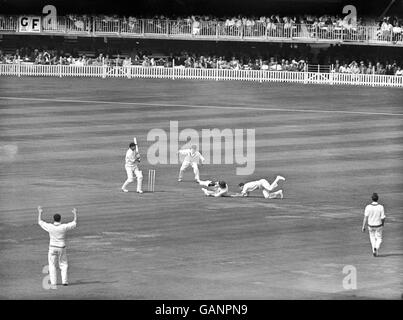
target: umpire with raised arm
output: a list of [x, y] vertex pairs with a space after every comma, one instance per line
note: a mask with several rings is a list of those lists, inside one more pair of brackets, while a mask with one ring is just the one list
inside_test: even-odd
[[48, 255], [49, 271], [50, 280], [51, 284], [50, 289], [57, 289], [57, 274], [56, 269], [58, 264], [61, 271], [61, 275], [63, 287], [68, 285], [68, 274], [67, 276], [68, 265], [65, 240], [67, 231], [74, 229], [77, 225], [77, 211], [74, 207], [72, 211], [74, 218], [72, 222], [64, 224], [61, 223], [61, 215], [56, 213], [53, 217], [54, 221], [53, 223], [47, 223], [43, 221], [41, 216], [43, 212], [42, 207], [38, 206], [38, 223], [41, 227], [43, 229], [48, 232], [50, 238]]

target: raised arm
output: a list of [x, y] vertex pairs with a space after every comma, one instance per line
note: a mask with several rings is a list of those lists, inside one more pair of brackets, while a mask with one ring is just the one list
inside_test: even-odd
[[41, 216], [43, 211], [42, 207], [40, 206], [37, 207], [38, 213], [38, 224], [39, 224], [43, 221]]
[[73, 221], [70, 222], [64, 225], [66, 230], [70, 230], [75, 228], [77, 225], [77, 210], [78, 209], [74, 208], [73, 207], [72, 212], [74, 216], [74, 217]]
[[73, 208], [72, 212], [74, 217], [73, 222], [76, 223], [77, 223], [77, 209], [75, 208]]
[[43, 210], [41, 206], [38, 206], [38, 223], [42, 229], [45, 229], [43, 230], [48, 231], [48, 223], [46, 223], [46, 222], [42, 220], [42, 216]]

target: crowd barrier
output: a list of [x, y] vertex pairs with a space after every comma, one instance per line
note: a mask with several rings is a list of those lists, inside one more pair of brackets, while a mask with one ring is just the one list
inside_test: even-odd
[[212, 21], [204, 21], [196, 22], [188, 20], [172, 20], [150, 19], [122, 18], [82, 17], [58, 16], [56, 20], [50, 20], [42, 19], [38, 30], [28, 31], [19, 27], [19, 16], [0, 16], [0, 33], [16, 33], [25, 34], [32, 32], [43, 34], [48, 34], [92, 36], [129, 37], [157, 38], [220, 40], [272, 41], [299, 41], [330, 42], [371, 44], [403, 46], [403, 28], [393, 28], [401, 32], [389, 31], [382, 31], [376, 26], [339, 27], [331, 26], [321, 26], [310, 24], [270, 23], [256, 21], [249, 25], [235, 24], [230, 25], [224, 22]]
[[331, 73], [276, 71], [252, 70], [210, 69], [183, 68], [177, 67], [172, 68], [158, 67], [128, 66], [129, 67], [91, 66], [57, 65], [40, 65], [8, 64], [0, 64], [0, 76], [7, 76], [68, 77], [87, 77], [110, 78], [129, 78], [184, 79], [207, 80], [233, 80], [267, 82], [284, 82], [308, 84], [351, 85], [355, 85], [385, 87], [403, 87], [403, 77], [399, 76], [368, 74], [353, 74]]

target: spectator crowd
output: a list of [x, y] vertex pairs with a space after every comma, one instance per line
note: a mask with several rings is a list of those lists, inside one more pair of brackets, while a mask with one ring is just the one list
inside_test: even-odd
[[[158, 15], [150, 17], [120, 17], [116, 15], [112, 16], [95, 16], [96, 30], [109, 30], [113, 25], [117, 26], [121, 23], [123, 31], [134, 33], [161, 33], [182, 34], [203, 35], [215, 35], [217, 25], [220, 29], [220, 33], [224, 35], [236, 35], [240, 33], [241, 28], [244, 28], [246, 35], [253, 36], [265, 35], [261, 30], [267, 30], [267, 36], [287, 36], [285, 37], [295, 36], [316, 37], [321, 30], [320, 36], [324, 38], [338, 30], [345, 29], [351, 32], [357, 32], [357, 27], [373, 27], [377, 30], [375, 35], [379, 39], [390, 39], [394, 41], [403, 41], [403, 19], [395, 16], [385, 17], [383, 19], [359, 17], [360, 18], [349, 18], [339, 15], [326, 15], [318, 16], [310, 15], [288, 16], [281, 16], [277, 14], [265, 15], [258, 17], [245, 17], [240, 15], [235, 17], [217, 17], [210, 15], [195, 15], [182, 17]], [[69, 19], [73, 22], [76, 27], [81, 26], [83, 31], [89, 16], [82, 16], [68, 15]], [[144, 27], [141, 22], [144, 18], [147, 22]], [[166, 21], [171, 21], [168, 31]], [[297, 31], [296, 25], [301, 26]], [[355, 35], [359, 38], [359, 33]]]
[[341, 63], [337, 59], [331, 67], [331, 72], [338, 73], [364, 74], [371, 74], [390, 75], [403, 76], [403, 71], [400, 66], [398, 66], [396, 62], [391, 63], [387, 61], [385, 64], [379, 62], [373, 63], [369, 60], [367, 63], [362, 60], [358, 62], [353, 60], [351, 63]]
[[65, 65], [86, 66], [90, 65], [95, 66], [123, 66], [166, 67], [191, 68], [203, 68], [224, 69], [245, 70], [304, 71], [306, 66], [305, 60], [289, 59], [276, 60], [273, 56], [268, 59], [245, 57], [232, 57], [228, 59], [224, 56], [208, 55], [204, 56], [184, 51], [168, 56], [154, 56], [140, 52], [132, 56], [121, 56], [120, 54], [112, 55], [101, 53], [94, 57], [87, 56], [84, 54], [77, 56], [66, 54], [62, 51], [52, 50], [43, 50], [35, 49], [31, 51], [24, 49], [17, 49], [14, 54], [4, 54], [0, 49], [0, 63], [5, 64], [25, 64], [48, 65]]
[[[147, 52], [136, 52], [135, 54], [123, 56], [119, 54], [112, 55], [101, 52], [91, 56], [84, 54], [73, 55], [63, 52], [63, 50], [51, 50], [22, 48], [17, 50], [12, 54], [6, 54], [0, 49], [0, 64], [7, 64], [65, 65], [86, 66], [123, 66], [166, 67], [189, 68], [199, 68], [245, 70], [290, 71], [308, 71], [308, 63], [307, 59], [292, 57], [283, 58], [276, 56], [257, 57], [241, 55], [238, 56], [234, 55], [229, 58], [225, 56], [212, 54], [206, 55], [191, 53], [184, 51], [166, 56], [154, 56]], [[339, 73], [368, 74], [403, 75], [403, 71], [396, 61], [389, 61], [381, 62], [377, 60], [372, 61], [368, 59], [363, 60], [357, 59], [348, 61], [345, 57], [343, 60], [335, 59], [328, 69], [332, 72]]]
[[[171, 16], [158, 15], [154, 16], [121, 17], [116, 15], [78, 15], [70, 14], [65, 16], [65, 20], [58, 20], [59, 26], [44, 24], [44, 30], [48, 31], [54, 28], [58, 30], [66, 28], [71, 31], [92, 32], [118, 32], [136, 33], [179, 34], [205, 35], [215, 36], [218, 28], [222, 36], [239, 36], [242, 29], [245, 36], [257, 36], [288, 37], [292, 36], [329, 38], [333, 37], [342, 29], [347, 30], [347, 39], [364, 39], [365, 35], [357, 27], [363, 26], [377, 28], [373, 35], [379, 40], [396, 41], [403, 41], [403, 19], [395, 16], [383, 17], [383, 19], [363, 17], [355, 18], [339, 15], [328, 15], [316, 16], [312, 15], [284, 16], [276, 14], [251, 17], [239, 16], [216, 17], [211, 15]], [[11, 25], [9, 16], [0, 15], [0, 30], [7, 30], [7, 26]]]

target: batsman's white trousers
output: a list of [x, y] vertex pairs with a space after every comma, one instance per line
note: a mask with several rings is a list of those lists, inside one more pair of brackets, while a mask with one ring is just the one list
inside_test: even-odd
[[131, 182], [135, 181], [134, 180], [134, 175], [138, 178], [142, 177], [142, 172], [136, 167], [131, 167], [125, 166], [125, 167], [127, 174], [127, 179]]
[[199, 180], [199, 171], [197, 163], [195, 162], [184, 161], [181, 166], [180, 170], [179, 177], [181, 180], [183, 178], [183, 174], [184, 170], [186, 170], [189, 166], [190, 165], [193, 169], [195, 175], [195, 179], [198, 180]]
[[368, 226], [370, 240], [372, 248], [372, 250], [377, 249], [378, 251], [382, 242], [382, 238], [383, 228], [382, 226], [378, 227], [372, 227]]
[[277, 178], [271, 185], [266, 179], [263, 179], [259, 180], [261, 183], [262, 188], [268, 191], [272, 191], [274, 189], [278, 186], [277, 182]]
[[68, 263], [67, 259], [66, 248], [51, 247], [51, 245], [49, 248], [48, 255], [49, 273], [50, 281], [52, 285], [56, 285], [57, 281], [57, 266], [58, 264], [61, 271], [62, 284], [63, 283], [64, 284], [68, 283], [68, 278], [67, 274], [68, 268]]

